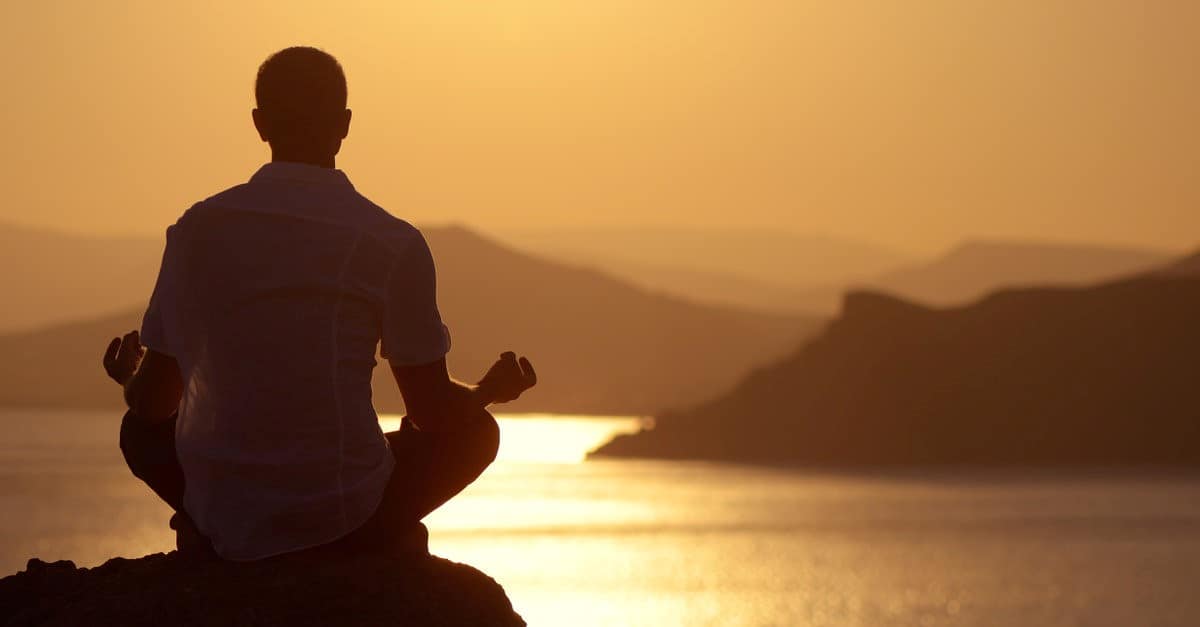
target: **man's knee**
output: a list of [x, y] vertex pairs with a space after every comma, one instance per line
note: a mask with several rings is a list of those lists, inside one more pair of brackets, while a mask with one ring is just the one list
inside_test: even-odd
[[122, 421], [120, 433], [120, 447], [127, 464], [133, 475], [145, 483], [172, 508], [181, 511], [185, 482], [175, 451], [174, 438], [175, 419], [154, 423], [147, 423], [128, 412]]
[[141, 430], [142, 425], [138, 424], [131, 411], [126, 413], [121, 422], [119, 440], [119, 446], [127, 465], [136, 477], [142, 478], [144, 472], [145, 464], [143, 460], [147, 446]]
[[173, 435], [174, 421], [157, 424], [148, 424], [142, 421], [131, 412], [127, 412], [123, 418], [120, 429], [119, 445], [128, 466], [135, 476], [144, 480], [159, 467], [174, 462], [175, 453]]
[[500, 434], [498, 425], [494, 417], [488, 411], [481, 410], [476, 414], [471, 416], [463, 435], [467, 445], [466, 450], [471, 466], [481, 472], [489, 466], [495, 459], [499, 448]]

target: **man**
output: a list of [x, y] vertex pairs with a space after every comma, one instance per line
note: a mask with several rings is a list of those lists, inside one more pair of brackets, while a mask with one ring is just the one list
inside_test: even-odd
[[[513, 400], [537, 382], [529, 361], [506, 352], [475, 387], [451, 380], [444, 359], [451, 344], [437, 307], [433, 259], [421, 232], [360, 196], [334, 162], [350, 124], [345, 77], [336, 59], [318, 49], [297, 47], [270, 56], [258, 70], [253, 120], [261, 138], [271, 146], [271, 160], [248, 181], [196, 204], [169, 228], [161, 270], [140, 331], [112, 340], [104, 356], [105, 369], [123, 388], [129, 408], [121, 427], [121, 446], [131, 470], [177, 511], [172, 520], [183, 548], [208, 547], [227, 560], [252, 560], [323, 545], [361, 550], [424, 551], [423, 517], [474, 481], [496, 456], [499, 434], [487, 404]], [[371, 376], [378, 347], [389, 362], [408, 410], [400, 431], [382, 434], [371, 401]]]

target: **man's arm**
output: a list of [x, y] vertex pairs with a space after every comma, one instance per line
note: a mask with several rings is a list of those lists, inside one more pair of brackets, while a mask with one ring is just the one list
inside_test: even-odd
[[466, 385], [451, 378], [444, 358], [427, 364], [411, 366], [392, 365], [392, 371], [404, 399], [408, 415], [421, 430], [434, 430], [452, 427], [458, 422], [485, 410], [488, 405], [515, 400], [526, 390], [536, 385], [537, 378], [529, 360], [523, 357], [518, 360], [513, 352], [505, 352], [477, 385]]
[[449, 337], [437, 306], [436, 273], [432, 253], [422, 235], [414, 230], [409, 245], [400, 252], [389, 273], [386, 298], [383, 303], [381, 337], [381, 353], [389, 362], [407, 408], [410, 419], [422, 430], [434, 430], [485, 411], [486, 406], [494, 402], [510, 402], [536, 383], [536, 376], [528, 360], [506, 351], [476, 386], [464, 385], [453, 380], [449, 375], [444, 357], [450, 347]]
[[176, 361], [173, 357], [151, 350], [147, 351], [140, 343], [138, 332], [133, 331], [120, 338], [114, 338], [106, 350], [103, 361], [106, 373], [123, 387], [126, 404], [138, 419], [150, 423], [165, 421], [176, 412], [182, 395], [182, 378]]

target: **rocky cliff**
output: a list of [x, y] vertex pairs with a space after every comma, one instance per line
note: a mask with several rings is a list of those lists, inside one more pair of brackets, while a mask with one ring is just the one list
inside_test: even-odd
[[961, 308], [933, 309], [872, 292], [848, 295], [842, 315], [788, 359], [750, 374], [732, 393], [695, 408], [659, 417], [656, 428], [616, 439], [597, 452], [606, 456], [683, 458], [853, 466], [909, 464], [1162, 465], [1200, 465], [1200, 394], [1195, 382], [1200, 349], [1200, 279], [1143, 277], [1086, 288], [1008, 290]]
[[324, 625], [349, 626], [524, 626], [502, 589], [493, 579], [470, 567], [434, 557], [405, 559], [361, 556], [349, 557], [307, 552], [250, 563], [233, 563], [210, 559], [184, 557], [175, 552], [133, 559], [115, 558], [96, 568], [77, 568], [69, 562], [46, 563], [33, 559], [26, 570], [0, 580], [0, 624], [12, 626], [63, 626], [118, 625], [130, 627], [211, 625], [256, 627]]

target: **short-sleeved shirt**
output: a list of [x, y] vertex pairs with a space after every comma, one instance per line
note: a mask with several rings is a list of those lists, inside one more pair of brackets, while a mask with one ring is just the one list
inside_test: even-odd
[[303, 164], [274, 162], [264, 166], [248, 181], [194, 205], [169, 229], [161, 271], [140, 334], [146, 347], [177, 359], [184, 385], [176, 433], [176, 449], [186, 480], [184, 507], [221, 556], [236, 560], [252, 560], [330, 542], [356, 529], [372, 515], [381, 499], [394, 463], [371, 402], [371, 377], [378, 349], [392, 364], [413, 365], [436, 362], [449, 351], [449, 337], [437, 308], [433, 259], [421, 232], [359, 195], [341, 171]]

